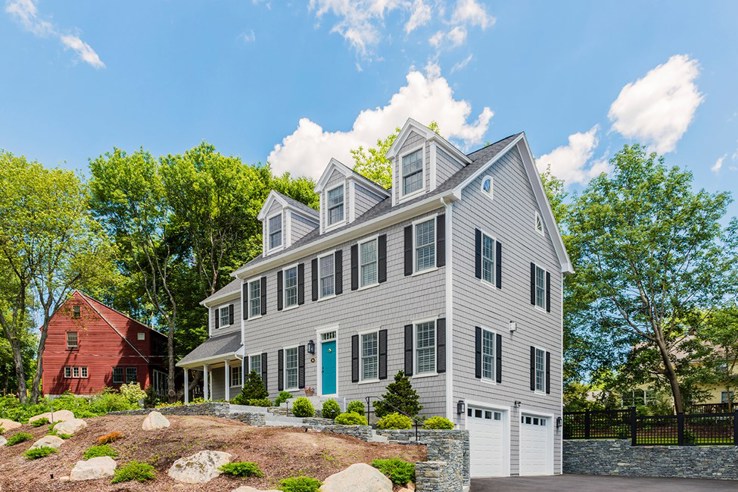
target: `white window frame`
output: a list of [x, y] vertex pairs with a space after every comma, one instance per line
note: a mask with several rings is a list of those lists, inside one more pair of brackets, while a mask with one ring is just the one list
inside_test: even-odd
[[246, 374], [250, 374], [252, 370], [253, 359], [258, 357], [259, 363], [258, 369], [256, 370], [257, 374], [261, 377], [262, 373], [262, 353], [260, 352], [258, 353], [254, 353], [248, 356], [247, 365], [247, 369]]
[[[283, 280], [283, 310], [292, 309], [298, 307], [299, 303], [299, 268], [297, 263], [284, 268], [283, 268], [282, 272]], [[291, 269], [295, 269], [295, 303], [288, 305], [287, 302], [287, 277], [286, 272]]]
[[[79, 348], [79, 332], [77, 331], [67, 331], [66, 334], [66, 344], [67, 350], [75, 350]], [[75, 343], [74, 345], [70, 345], [69, 340], [69, 335], [72, 333], [76, 334], [75, 335]]]
[[[496, 384], [496, 375], [497, 370], [496, 363], [497, 342], [496, 337], [497, 333], [493, 330], [482, 326], [482, 338], [481, 342], [482, 346], [482, 368], [481, 366], [482, 374], [482, 381], [489, 383]], [[492, 336], [492, 352], [489, 356], [491, 359], [491, 376], [486, 378], [484, 371], [485, 356], [486, 356], [484, 349], [484, 336], [486, 332]]]
[[72, 369], [72, 378], [79, 379], [80, 377], [80, 367], [76, 366], [73, 366]]
[[322, 344], [328, 342], [335, 341], [336, 357], [335, 356], [336, 366], [336, 392], [333, 394], [340, 394], [340, 383], [341, 385], [340, 372], [341, 362], [339, 348], [338, 336], [340, 325], [335, 324], [316, 328], [316, 352], [315, 357], [317, 361], [315, 365], [316, 370], [317, 390], [318, 395], [324, 396], [322, 382]]
[[[218, 329], [226, 328], [230, 326], [229, 304], [223, 305], [225, 306], [220, 306], [217, 310], [217, 314], [219, 322]], [[226, 323], [223, 323], [223, 311], [225, 311], [225, 315]]]
[[[370, 330], [358, 333], [359, 337], [359, 383], [379, 382], [379, 330]], [[373, 334], [376, 335], [376, 355], [372, 356], [376, 359], [376, 377], [366, 378], [364, 374], [364, 336]]]
[[[284, 359], [283, 364], [283, 375], [284, 391], [297, 391], [299, 388], [299, 353], [298, 346], [292, 346], [288, 347], [283, 347], [283, 355]], [[288, 358], [287, 354], [288, 350], [295, 350], [295, 386], [289, 386], [288, 381]]]
[[[398, 171], [399, 175], [399, 196], [402, 201], [423, 194], [426, 189], [426, 158], [425, 145], [424, 143], [405, 152], [398, 157], [399, 161]], [[419, 149], [421, 152], [421, 181], [422, 185], [419, 189], [407, 194], [404, 193], [404, 159], [405, 157], [418, 151]]]
[[[271, 215], [267, 217], [266, 222], [267, 235], [265, 244], [267, 252], [272, 252], [277, 251], [282, 248], [285, 243], [285, 218], [283, 213], [280, 209], [280, 211]], [[281, 235], [280, 236], [281, 240], [279, 244], [272, 247], [271, 242], [271, 237], [272, 233], [270, 225], [271, 223], [271, 219], [279, 215], [280, 217], [280, 231]]]
[[[483, 230], [480, 230], [481, 234], [481, 256], [482, 260], [481, 267], [481, 281], [486, 284], [493, 286], [496, 286], [496, 260], [496, 247], [497, 241], [495, 237], [487, 233]], [[490, 280], [484, 279], [484, 263], [485, 259], [484, 252], [484, 238], [486, 237], [492, 241], [491, 261], [492, 263], [491, 272], [491, 276]]]
[[545, 237], [545, 226], [544, 226], [542, 218], [538, 211], [536, 210], [534, 214], [534, 230], [539, 234], [544, 237]]
[[[341, 183], [325, 191], [325, 214], [326, 212], [325, 221], [326, 225], [324, 230], [329, 230], [333, 228], [337, 227], [346, 223], [347, 213], [347, 201], [346, 197], [347, 191], [345, 183]], [[330, 214], [331, 208], [329, 200], [329, 196], [330, 192], [338, 188], [343, 188], [343, 200], [342, 204], [343, 210], [343, 215], [342, 219], [332, 223], [330, 221]]]
[[[546, 299], [547, 295], [546, 288], [546, 277], [547, 271], [542, 267], [534, 263], [535, 267], [534, 285], [535, 291], [535, 308], [545, 311], [546, 309]], [[539, 285], [538, 282], [538, 273], [539, 269], [542, 273], [542, 284], [539, 288], [542, 290], [542, 294], [541, 305], [539, 305], [538, 300]]]
[[88, 366], [81, 366], [80, 369], [80, 378], [87, 379], [89, 376]]
[[[378, 260], [379, 256], [378, 241], [378, 236], [379, 235], [367, 238], [358, 242], [357, 250], [358, 260], [359, 290], [375, 286], [379, 284], [379, 265]], [[362, 254], [361, 250], [363, 245], [371, 242], [375, 242], [375, 255], [374, 264], [376, 265], [375, 274], [375, 281], [367, 284], [363, 284], [363, 273]]]
[[[248, 320], [257, 319], [261, 317], [262, 308], [261, 303], [261, 277], [257, 277], [246, 282], [247, 288], [247, 303], [246, 303], [248, 311]], [[252, 301], [255, 299], [252, 297], [251, 286], [253, 283], [257, 283], [259, 286], [259, 305], [258, 314], [253, 315], [252, 310]]]
[[[242, 386], [243, 378], [243, 368], [241, 364], [236, 364], [238, 365], [233, 365], [229, 367], [229, 383], [230, 387]], [[237, 381], [234, 385], [234, 371], [236, 374], [236, 379]]]
[[[534, 381], [535, 393], [540, 394], [546, 394], [546, 349], [536, 346], [534, 346], [535, 353], [534, 360], [534, 373], [535, 377]], [[542, 377], [540, 382], [541, 384], [541, 389], [539, 389], [539, 378], [538, 357], [539, 351], [542, 355], [541, 363], [542, 365], [541, 371]]]
[[[438, 318], [430, 318], [428, 319], [413, 321], [413, 378], [433, 376], [437, 375], [437, 349], [438, 337], [437, 324]], [[434, 362], [434, 367], [433, 371], [419, 372], [418, 355], [418, 329], [419, 325], [433, 322], [434, 340], [432, 350]]]
[[[336, 296], [336, 279], [335, 256], [335, 250], [328, 252], [323, 254], [317, 257], [318, 279], [318, 300], [323, 300], [330, 299]], [[331, 264], [333, 268], [332, 279], [333, 277], [333, 292], [327, 295], [323, 295], [323, 277], [321, 267], [321, 260], [329, 256], [332, 257]]]
[[137, 335], [137, 340], [140, 341], [144, 341], [146, 338], [146, 333], [144, 332], [138, 332]]
[[[484, 175], [480, 183], [480, 189], [483, 195], [487, 196], [490, 200], [494, 200], [494, 178], [489, 175]], [[490, 190], [486, 191], [484, 188], [484, 184], [487, 179], [491, 180], [490, 181]]]
[[71, 366], [65, 366], [64, 369], [64, 377], [65, 379], [69, 379], [72, 378], [72, 370]]
[[[425, 217], [417, 220], [412, 223], [413, 243], [413, 275], [421, 274], [433, 271], [437, 269], [437, 214]], [[433, 266], [420, 270], [417, 269], [417, 236], [416, 229], [418, 225], [429, 221], [433, 221]]]

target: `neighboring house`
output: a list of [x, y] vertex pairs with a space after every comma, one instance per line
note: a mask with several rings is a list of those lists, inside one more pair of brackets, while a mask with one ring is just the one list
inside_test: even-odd
[[165, 336], [109, 307], [79, 291], [74, 291], [70, 297], [51, 317], [42, 361], [43, 369], [43, 393], [49, 395], [59, 395], [67, 391], [76, 394], [89, 394], [100, 393], [107, 387], [117, 388], [124, 383], [138, 383], [143, 389], [152, 386], [160, 394], [166, 394], [165, 354], [167, 340]]
[[299, 396], [307, 385], [315, 388], [318, 395], [333, 395], [340, 401], [380, 397], [397, 372], [403, 369], [420, 395], [424, 415], [443, 415], [471, 433], [471, 476], [535, 475], [561, 473], [562, 355], [562, 281], [571, 267], [524, 134], [516, 134], [467, 155], [426, 127], [408, 119], [387, 155], [393, 164], [393, 189], [385, 190], [333, 159], [315, 186], [320, 196], [320, 211], [313, 210], [272, 190], [258, 217], [263, 223], [263, 254], [232, 273], [236, 280], [202, 302], [210, 311], [209, 339], [179, 362], [178, 366], [203, 372], [207, 398], [231, 398], [240, 388], [245, 369], [260, 372], [272, 398], [282, 389]]

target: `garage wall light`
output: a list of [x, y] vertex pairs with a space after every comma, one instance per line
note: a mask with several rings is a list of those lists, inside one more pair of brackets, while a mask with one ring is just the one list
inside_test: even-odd
[[520, 408], [521, 404], [521, 401], [516, 400], [515, 402], [514, 400], [514, 408]]
[[509, 323], [509, 330], [511, 333], [516, 331], [517, 329], [517, 323], [511, 320]]
[[462, 415], [466, 413], [465, 412], [466, 409], [464, 400], [459, 400], [457, 404], [457, 413], [458, 415]]

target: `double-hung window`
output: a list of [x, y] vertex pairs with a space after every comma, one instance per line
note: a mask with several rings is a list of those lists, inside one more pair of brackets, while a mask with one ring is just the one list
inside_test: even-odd
[[423, 150], [422, 148], [403, 156], [401, 165], [402, 171], [402, 194], [407, 195], [411, 194], [423, 188], [423, 159], [422, 154]]
[[137, 382], [137, 368], [135, 367], [126, 367], [125, 373], [126, 377], [126, 383], [130, 383]]
[[361, 381], [378, 379], [378, 332], [361, 334]]
[[495, 333], [488, 330], [482, 329], [482, 378], [488, 380], [495, 381]]
[[415, 263], [415, 272], [419, 272], [430, 269], [435, 267], [436, 263], [436, 245], [435, 240], [436, 236], [435, 227], [436, 220], [435, 217], [423, 222], [418, 223], [414, 225], [414, 241]]
[[232, 387], [237, 386], [241, 386], [242, 376], [242, 368], [241, 364], [236, 366], [230, 366], [230, 386]]
[[295, 266], [284, 270], [284, 304], [285, 308], [298, 305], [298, 267]]
[[281, 246], [282, 244], [282, 217], [281, 213], [268, 219], [268, 242], [269, 250], [271, 250]]
[[322, 298], [333, 296], [335, 293], [335, 257], [333, 253], [320, 257], [318, 261], [319, 267], [319, 297]]
[[75, 378], [79, 378], [80, 376], [80, 368], [78, 367], [72, 367], [72, 376]]
[[359, 244], [359, 255], [360, 259], [359, 263], [360, 273], [359, 277], [360, 281], [359, 287], [363, 287], [375, 284], [378, 282], [378, 269], [377, 271], [378, 260], [377, 239], [372, 239]]
[[67, 349], [70, 350], [77, 349], [78, 347], [78, 332], [74, 331], [76, 332], [66, 332], [66, 339]]
[[535, 268], [535, 305], [543, 309], [546, 309], [546, 273], [544, 269], [536, 265]]
[[546, 390], [545, 381], [546, 376], [545, 357], [545, 351], [539, 348], [535, 348], [535, 390], [543, 392]]
[[344, 219], [345, 210], [344, 203], [344, 186], [343, 184], [327, 191], [328, 204], [328, 226], [342, 222]]
[[285, 362], [284, 366], [285, 374], [286, 390], [293, 390], [298, 388], [298, 351], [297, 346], [293, 348], [289, 348], [284, 351]]
[[260, 375], [262, 370], [262, 358], [261, 354], [257, 354], [249, 357], [249, 372], [255, 372]]
[[416, 339], [415, 352], [416, 374], [431, 373], [436, 373], [436, 325], [435, 321], [430, 321], [415, 324], [415, 341]]
[[64, 366], [64, 377], [67, 378], [71, 378], [72, 373], [71, 368], [70, 366], [66, 366], [65, 368]]
[[248, 301], [249, 314], [249, 318], [257, 317], [261, 315], [261, 280], [257, 279], [249, 283], [248, 289], [249, 303]]
[[495, 240], [483, 233], [482, 234], [482, 259], [481, 263], [482, 269], [482, 279], [487, 282], [494, 284], [495, 282]]
[[124, 368], [122, 367], [114, 367], [113, 370], [113, 383], [116, 384], [120, 384], [124, 383]]
[[83, 378], [87, 378], [88, 376], [88, 368], [86, 367], [81, 367], [81, 377]]
[[229, 306], [225, 306], [220, 308], [218, 312], [219, 314], [219, 327], [222, 328], [229, 326], [230, 325]]

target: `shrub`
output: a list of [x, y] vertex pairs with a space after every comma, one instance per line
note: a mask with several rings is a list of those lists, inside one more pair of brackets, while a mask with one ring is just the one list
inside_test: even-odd
[[377, 427], [384, 430], [391, 429], [411, 429], [413, 424], [413, 420], [409, 417], [400, 414], [395, 412], [396, 413], [390, 413], [379, 419], [377, 423]]
[[251, 406], [264, 407], [270, 407], [272, 406], [272, 402], [270, 399], [266, 398], [261, 398], [263, 399], [252, 399], [248, 400], [247, 404]]
[[447, 430], [454, 429], [455, 425], [452, 421], [444, 417], [436, 416], [428, 418], [424, 421], [423, 425], [423, 429], [440, 429]]
[[368, 425], [366, 417], [355, 412], [346, 412], [338, 415], [335, 419], [335, 423], [341, 425]]
[[119, 393], [107, 392], [103, 392], [103, 393], [93, 398], [90, 403], [90, 410], [98, 415], [103, 415], [115, 411], [122, 411], [135, 409], [139, 408], [138, 402], [132, 403], [123, 395]]
[[279, 485], [279, 490], [286, 492], [317, 492], [322, 484], [321, 481], [311, 477], [303, 476], [299, 476], [297, 477], [291, 477], [280, 480]]
[[18, 432], [7, 439], [6, 446], [13, 446], [20, 443], [34, 439], [31, 434], [24, 432]]
[[391, 413], [398, 412], [414, 417], [423, 409], [419, 402], [419, 396], [412, 386], [410, 381], [403, 371], [400, 371], [395, 375], [394, 382], [389, 384], [386, 389], [386, 393], [378, 400], [373, 403], [377, 417], [383, 417]]
[[298, 397], [294, 402], [292, 408], [292, 412], [294, 416], [299, 417], [313, 417], [315, 414], [314, 408], [312, 404], [308, 398], [304, 397]]
[[83, 457], [84, 460], [88, 460], [92, 458], [98, 457], [107, 456], [114, 458], [118, 458], [118, 453], [115, 449], [108, 445], [94, 445], [89, 448], [84, 452]]
[[240, 394], [233, 399], [234, 403], [239, 404], [248, 404], [248, 400], [259, 400], [267, 398], [269, 395], [266, 389], [263, 381], [259, 374], [255, 371], [251, 371], [244, 382], [244, 385]]
[[274, 404], [275, 406], [279, 406], [283, 403], [292, 398], [293, 398], [293, 396], [290, 392], [284, 391], [280, 391], [280, 392], [277, 398], [275, 399]]
[[415, 481], [415, 464], [406, 461], [399, 458], [392, 458], [388, 459], [376, 459], [372, 461], [372, 466], [378, 469], [383, 474], [389, 478], [395, 485], [404, 486], [408, 483]]
[[349, 403], [346, 411], [350, 413], [353, 412], [353, 413], [357, 413], [360, 415], [365, 415], [365, 406], [363, 402], [359, 400], [355, 400], [350, 402]]
[[50, 423], [49, 419], [44, 417], [40, 419], [33, 421], [30, 425], [35, 428], [40, 427], [44, 425], [46, 425]]
[[220, 467], [220, 469], [224, 474], [240, 477], [264, 477], [263, 473], [257, 464], [253, 462], [231, 462]]
[[136, 461], [134, 460], [116, 469], [111, 483], [118, 483], [132, 481], [144, 482], [155, 478], [156, 474], [154, 467], [147, 463]]
[[135, 382], [137, 383], [122, 384], [119, 390], [120, 394], [132, 405], [140, 406], [140, 402], [147, 398], [147, 394], [139, 385], [139, 383]]
[[25, 451], [24, 455], [28, 460], [33, 460], [45, 457], [58, 452], [56, 449], [48, 446], [43, 446], [37, 448], [29, 449]]
[[107, 434], [98, 437], [96, 441], [98, 445], [103, 445], [111, 443], [121, 439], [125, 436], [122, 432], [114, 431]]
[[339, 404], [335, 400], [331, 399], [324, 402], [321, 409], [321, 416], [324, 418], [335, 419], [337, 415], [341, 412]]

